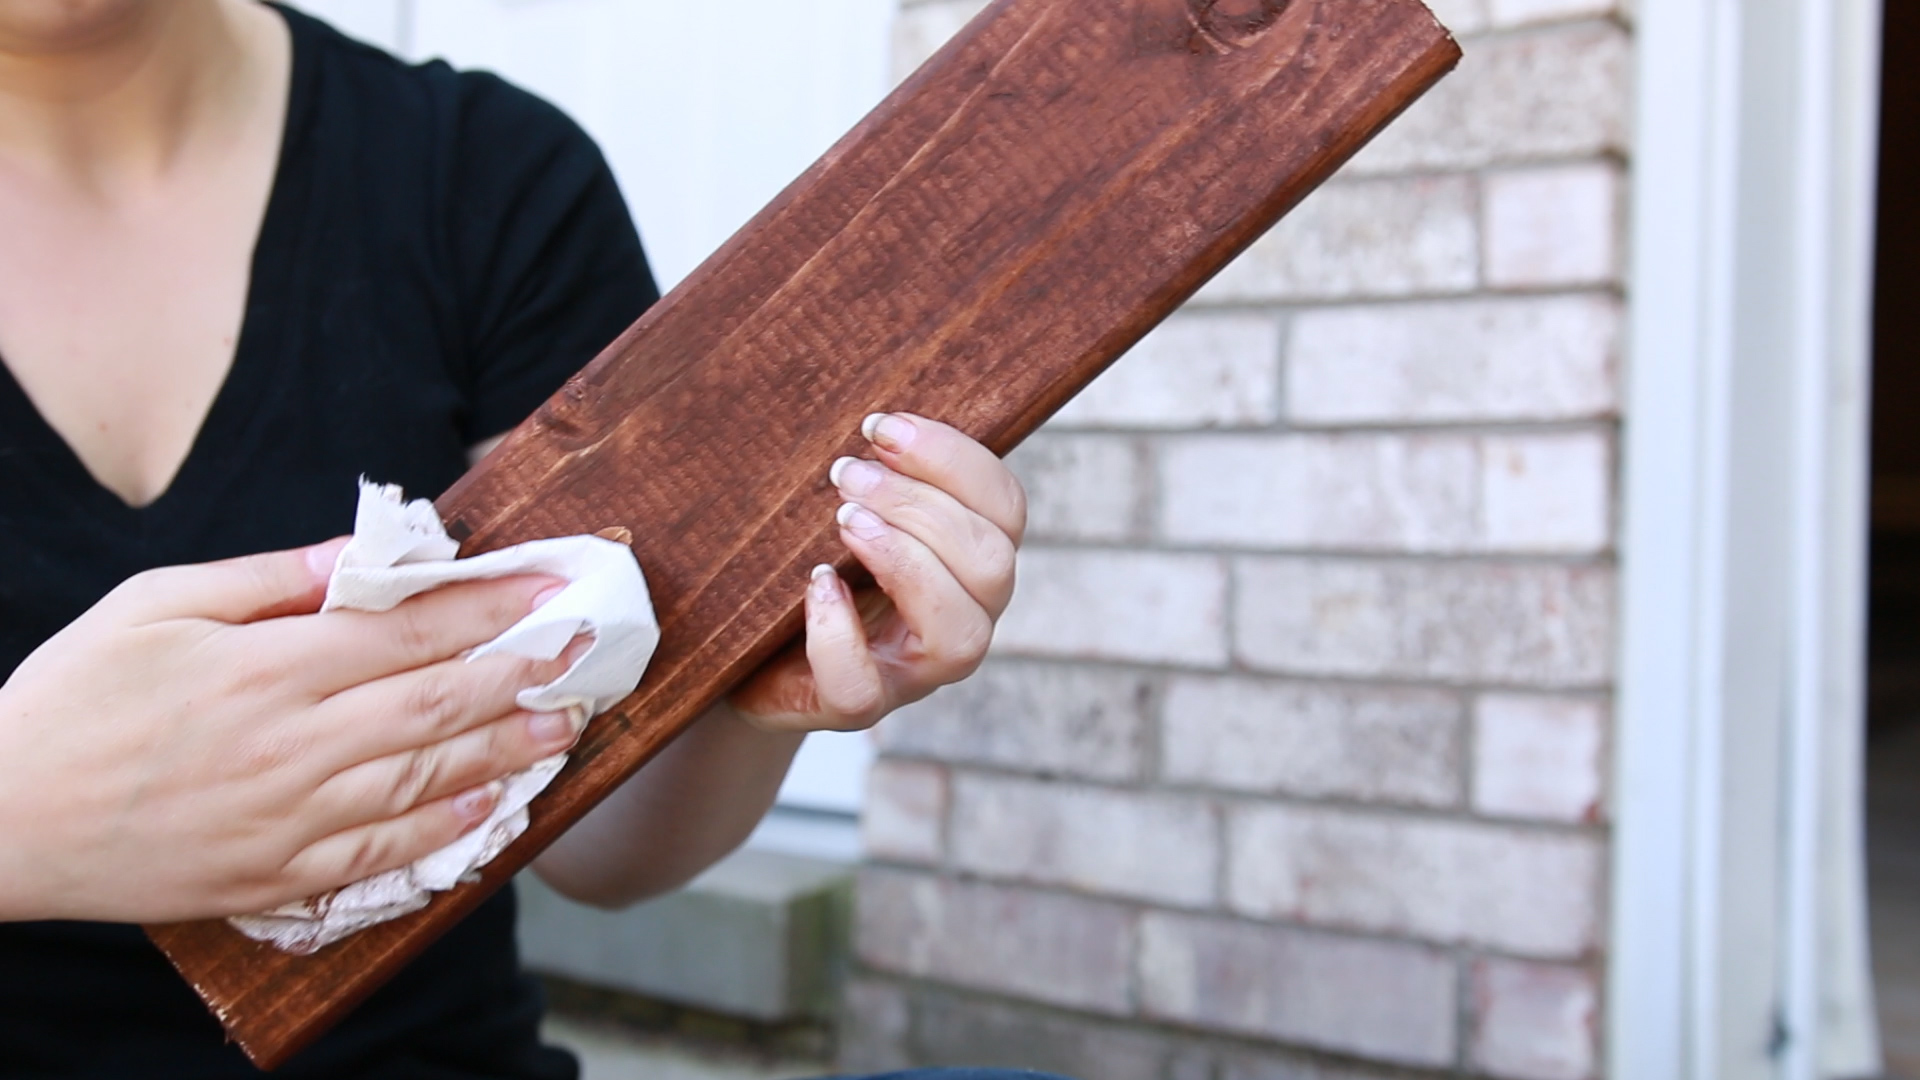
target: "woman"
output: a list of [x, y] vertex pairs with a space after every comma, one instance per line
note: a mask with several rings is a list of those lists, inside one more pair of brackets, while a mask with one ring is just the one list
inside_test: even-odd
[[[254, 1074], [133, 923], [255, 911], [414, 860], [487, 816], [492, 781], [574, 742], [568, 718], [519, 713], [513, 694], [554, 676], [556, 664], [459, 658], [557, 589], [554, 580], [520, 579], [444, 589], [383, 615], [315, 612], [361, 474], [436, 494], [657, 297], [612, 176], [589, 139], [555, 110], [492, 77], [403, 64], [297, 13], [240, 0], [0, 0], [0, 676], [0, 889], [0, 1073], [237, 1077]], [[976, 667], [1010, 591], [1024, 511], [1021, 489], [993, 455], [943, 424], [898, 414], [871, 423], [872, 460], [836, 470], [847, 510], [840, 534], [895, 605], [868, 639], [846, 584], [829, 572], [806, 587], [807, 653], [767, 668], [539, 859], [536, 869], [560, 891], [591, 903], [618, 905], [677, 886], [739, 843], [766, 809], [805, 731], [858, 728]], [[280, 1076], [566, 1077], [577, 1067], [537, 1041], [538, 995], [513, 956], [511, 891], [490, 901]]]

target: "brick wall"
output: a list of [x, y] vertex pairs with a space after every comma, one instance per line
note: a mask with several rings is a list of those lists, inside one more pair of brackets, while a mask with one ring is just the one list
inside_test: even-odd
[[[1607, 745], [1616, 595], [1614, 543], [1630, 21], [1610, 0], [1447, 0], [1438, 7], [1467, 50], [1461, 70], [1014, 456], [1034, 506], [1019, 595], [981, 675], [887, 721], [871, 783], [843, 1058], [850, 1069], [969, 1062], [1031, 1065], [1097, 1080], [1336, 1080], [1433, 1075], [1573, 1080], [1597, 1076], [1607, 850]], [[908, 70], [978, 10], [978, 0], [907, 0], [896, 42]]]

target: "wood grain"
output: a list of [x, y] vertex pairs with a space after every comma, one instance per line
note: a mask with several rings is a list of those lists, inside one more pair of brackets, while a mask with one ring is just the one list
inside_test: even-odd
[[663, 643], [636, 694], [592, 725], [567, 770], [533, 806], [532, 828], [473, 883], [437, 897], [427, 909], [302, 958], [279, 953], [212, 922], [149, 928], [151, 933], [252, 1059], [273, 1068], [328, 1028], [531, 859], [796, 633], [810, 566], [846, 560], [835, 536], [829, 463], [862, 450], [858, 424], [871, 411], [909, 410], [946, 420], [1004, 454], [1305, 196], [1458, 61], [1456, 44], [1417, 0], [999, 0], [438, 502], [468, 554], [542, 537], [627, 527], [650, 580], [663, 628]]

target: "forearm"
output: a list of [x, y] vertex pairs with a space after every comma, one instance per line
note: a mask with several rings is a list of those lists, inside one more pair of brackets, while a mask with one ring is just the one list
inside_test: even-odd
[[724, 704], [712, 709], [622, 787], [578, 823], [534, 863], [536, 871], [552, 887], [575, 900], [604, 907], [620, 907], [680, 886], [742, 843], [770, 807], [803, 736], [769, 733], [751, 726]]

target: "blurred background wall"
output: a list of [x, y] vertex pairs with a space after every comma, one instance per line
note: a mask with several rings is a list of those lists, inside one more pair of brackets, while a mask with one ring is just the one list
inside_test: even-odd
[[[1614, 464], [1621, 362], [1623, 197], [1633, 38], [1612, 0], [1446, 0], [1435, 8], [1466, 48], [1461, 69], [1013, 457], [1032, 494], [1033, 524], [1017, 598], [981, 675], [885, 722], [867, 809], [855, 933], [859, 972], [848, 993], [842, 1055], [850, 1068], [995, 1059], [1107, 1080], [1398, 1076], [1366, 1063], [1539, 1080], [1596, 1076], [1608, 840], [1607, 749], [1615, 631]], [[908, 2], [896, 31], [896, 71], [908, 71], [981, 5], [963, 0]]]
[[[811, 739], [777, 812], [744, 851], [687, 892], [620, 916], [588, 916], [528, 888], [528, 960], [562, 979], [766, 1023], [837, 1016], [839, 1062], [849, 1070], [964, 1062], [1047, 1068], [1093, 1080], [1371, 1080], [1451, 1076], [1557, 1080], [1860, 1075], [1875, 1040], [1848, 951], [1863, 935], [1858, 884], [1860, 610], [1869, 605], [1847, 446], [1865, 457], [1864, 360], [1848, 332], [1848, 143], [1821, 126], [1858, 120], [1819, 83], [1879, 4], [1850, 0], [1433, 0], [1466, 52], [1460, 70], [1012, 457], [1034, 511], [1019, 594], [981, 675], [885, 722], [875, 735]], [[301, 4], [398, 53], [494, 69], [565, 107], [606, 147], [665, 286], [677, 281], [974, 14], [981, 0], [738, 0], [712, 9], [650, 0], [306, 0]], [[1878, 747], [1875, 921], [1883, 989], [1920, 1048], [1920, 841], [1903, 841], [1920, 800], [1920, 734], [1903, 757]], [[1904, 449], [1920, 426], [1900, 316], [1916, 263], [1901, 254], [1905, 172], [1884, 193], [1877, 528], [1920, 519]], [[1919, 558], [1875, 564], [1877, 728], [1920, 686]], [[1906, 64], [1890, 66], [1886, 146], [1913, 134]], [[1849, 1066], [1813, 1069], [1814, 1014], [1847, 1036]], [[1813, 858], [1802, 814], [1821, 799], [1833, 813]], [[831, 882], [857, 878], [851, 928]], [[1620, 461], [1636, 438], [1645, 451], [1628, 486]]]

